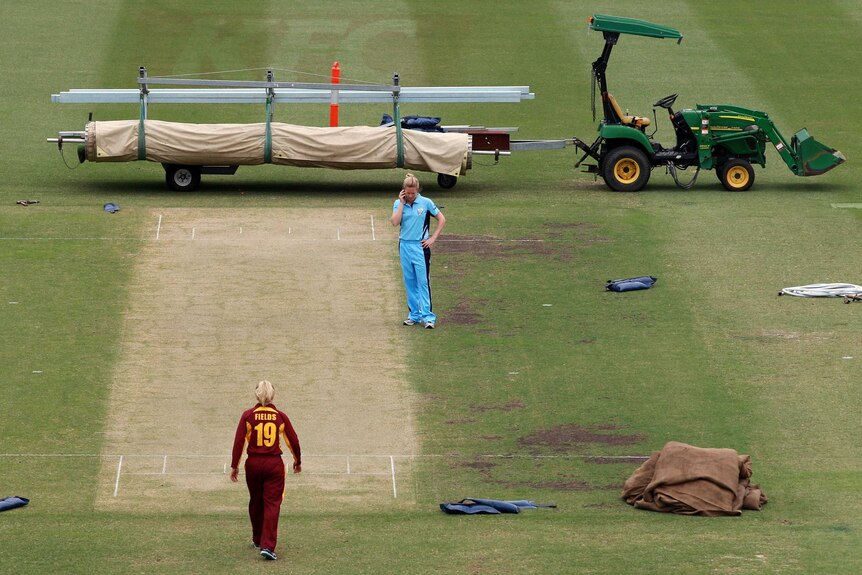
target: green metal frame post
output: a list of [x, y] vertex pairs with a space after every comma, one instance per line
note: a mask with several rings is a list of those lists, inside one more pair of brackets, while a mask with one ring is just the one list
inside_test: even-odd
[[393, 104], [394, 108], [393, 113], [396, 132], [397, 161], [396, 164], [398, 168], [402, 168], [404, 164], [403, 139], [400, 116], [400, 91], [399, 84], [400, 80], [399, 76], [396, 72], [393, 76], [393, 87], [399, 88], [399, 90], [393, 90]]
[[[145, 82], [140, 82], [140, 104], [139, 123], [137, 160], [146, 160], [146, 148], [145, 121], [147, 118], [147, 110], [149, 89]], [[142, 65], [139, 69], [139, 76], [142, 80], [146, 80], [147, 74], [147, 70]]]

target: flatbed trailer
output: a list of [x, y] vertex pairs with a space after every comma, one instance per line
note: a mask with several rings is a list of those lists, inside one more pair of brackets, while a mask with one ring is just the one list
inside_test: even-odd
[[[473, 155], [506, 155], [510, 153], [509, 134], [517, 128], [493, 128], [458, 126], [431, 131], [409, 130], [402, 127], [400, 103], [518, 102], [535, 97], [526, 86], [442, 87], [420, 88], [401, 87], [397, 73], [390, 85], [364, 84], [276, 82], [270, 69], [266, 81], [220, 80], [148, 76], [146, 68], [140, 67], [137, 89], [75, 89], [52, 95], [52, 102], [79, 104], [126, 103], [139, 105], [139, 119], [101, 122], [89, 121], [81, 131], [61, 131], [47, 142], [56, 143], [61, 152], [64, 144], [78, 144], [77, 155], [80, 162], [113, 162], [150, 161], [160, 163], [165, 169], [166, 183], [171, 189], [181, 191], [198, 189], [203, 174], [234, 174], [240, 165], [274, 164], [337, 169], [379, 169], [402, 168], [435, 173], [440, 187], [450, 188], [471, 168]], [[273, 122], [273, 107], [279, 103], [329, 103], [335, 96], [341, 103], [392, 103], [394, 119], [390, 126], [310, 127]], [[266, 106], [265, 121], [257, 124], [189, 124], [148, 119], [149, 103], [258, 103]], [[172, 88], [153, 88], [154, 85], [168, 85]]]

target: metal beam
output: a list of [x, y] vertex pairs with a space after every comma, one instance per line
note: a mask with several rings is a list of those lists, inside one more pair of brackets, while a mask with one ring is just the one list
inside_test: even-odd
[[572, 144], [572, 140], [565, 140], [561, 139], [559, 140], [512, 140], [510, 143], [510, 149], [513, 151], [531, 151], [555, 149], [562, 149]]
[[332, 90], [352, 90], [394, 92], [401, 90], [400, 86], [394, 86], [375, 84], [347, 84], [313, 83], [263, 81], [223, 80], [198, 79], [188, 78], [156, 77], [148, 76], [138, 79], [138, 85], [150, 85], [154, 84], [167, 85], [178, 85], [208, 87], [245, 88], [259, 88], [266, 89], [273, 88]]
[[[536, 97], [527, 86], [480, 86], [470, 87], [401, 87], [399, 97], [400, 103], [491, 103], [518, 102]], [[201, 103], [224, 104], [266, 103], [267, 92], [258, 85], [258, 89], [248, 88], [220, 88], [160, 89], [148, 88], [148, 104], [174, 104]], [[104, 103], [139, 104], [141, 92], [137, 89], [71, 89], [51, 96], [52, 102], [78, 104]], [[330, 89], [273, 88], [275, 103], [330, 103]], [[391, 89], [381, 90], [365, 90], [345, 89], [347, 85], [338, 84], [339, 103], [392, 103], [393, 93]]]

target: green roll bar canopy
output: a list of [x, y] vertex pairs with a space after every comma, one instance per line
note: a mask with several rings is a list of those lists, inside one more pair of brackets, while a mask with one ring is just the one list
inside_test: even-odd
[[679, 44], [683, 37], [679, 31], [673, 28], [637, 19], [599, 14], [596, 14], [588, 20], [590, 29], [602, 32], [621, 34], [627, 34], [658, 38], [664, 38], [677, 39]]
[[[662, 39], [666, 38], [677, 39], [679, 45], [683, 37], [679, 31], [673, 28], [637, 19], [599, 14], [595, 14], [588, 19], [589, 29], [602, 32], [605, 43], [602, 53], [592, 65], [594, 82], [598, 84], [602, 99], [603, 112], [606, 123], [613, 123], [616, 115], [608, 96], [607, 78], [605, 74], [613, 48], [617, 43], [621, 34], [635, 35]], [[595, 101], [594, 96], [592, 100], [593, 119], [595, 119]]]

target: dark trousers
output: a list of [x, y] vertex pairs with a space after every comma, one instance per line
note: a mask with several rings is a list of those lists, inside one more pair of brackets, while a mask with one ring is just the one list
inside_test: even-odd
[[285, 466], [280, 456], [250, 456], [245, 463], [245, 475], [250, 497], [248, 510], [252, 526], [252, 537], [254, 542], [267, 549], [275, 550], [277, 542], [277, 536], [280, 507], [283, 499], [285, 482]]

